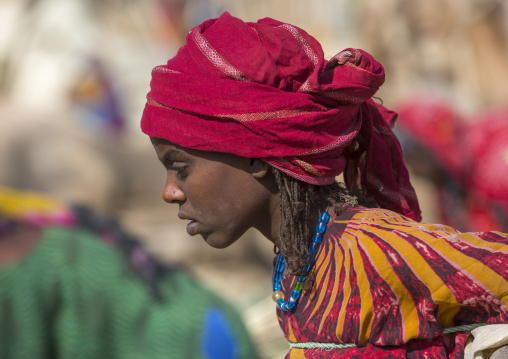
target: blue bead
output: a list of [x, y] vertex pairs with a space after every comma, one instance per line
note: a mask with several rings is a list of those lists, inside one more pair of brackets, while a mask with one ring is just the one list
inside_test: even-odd
[[297, 280], [303, 283], [304, 281], [305, 283], [306, 277], [305, 276], [301, 276], [297, 278]]
[[315, 253], [314, 255], [314, 253], [310, 253], [307, 261], [310, 263], [314, 260]]
[[312, 240], [313, 243], [319, 243], [317, 244], [321, 243], [323, 234], [321, 233], [316, 232], [313, 237]]
[[313, 242], [309, 250], [310, 253], [315, 254], [317, 251], [319, 247], [319, 245], [320, 243]]
[[279, 282], [280, 284], [282, 277], [283, 276], [279, 273], [276, 273], [274, 276], [274, 281]]
[[290, 301], [287, 303], [287, 307], [288, 309], [286, 310], [290, 310], [295, 307], [296, 303], [296, 301]]
[[275, 282], [274, 280], [273, 287], [273, 291], [281, 291], [281, 286], [280, 282]]
[[276, 265], [276, 271], [283, 271], [284, 269], [285, 262], [283, 256], [279, 254]]
[[325, 223], [329, 221], [330, 215], [327, 213], [329, 212], [324, 211], [320, 216], [320, 217], [319, 221], [321, 222], [325, 222]]
[[316, 232], [321, 233], [321, 234], [325, 232], [327, 224], [326, 222], [319, 222], [317, 226], [316, 227]]
[[303, 268], [303, 272], [307, 274], [309, 271], [311, 267], [311, 264], [309, 264]]
[[287, 305], [289, 304], [284, 303], [279, 307], [283, 310], [286, 311], [290, 311], [291, 309], [292, 308]]
[[302, 291], [293, 291], [290, 298], [290, 301], [297, 301], [299, 299], [301, 292]]

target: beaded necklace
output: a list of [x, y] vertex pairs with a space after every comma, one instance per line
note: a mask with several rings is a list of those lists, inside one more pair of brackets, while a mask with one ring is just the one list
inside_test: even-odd
[[309, 248], [309, 255], [306, 262], [308, 263], [302, 270], [295, 283], [292, 291], [291, 296], [287, 302], [284, 299], [284, 294], [281, 290], [281, 281], [285, 266], [285, 259], [281, 253], [278, 254], [273, 277], [273, 293], [272, 298], [277, 304], [279, 308], [285, 311], [289, 311], [294, 308], [301, 294], [303, 284], [313, 264], [315, 254], [322, 240], [328, 222], [331, 216], [325, 211], [320, 214], [319, 222], [316, 227], [316, 232], [312, 238], [312, 242]]

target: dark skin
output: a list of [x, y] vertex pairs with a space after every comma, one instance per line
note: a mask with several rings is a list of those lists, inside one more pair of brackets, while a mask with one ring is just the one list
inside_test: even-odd
[[276, 246], [280, 247], [279, 228], [281, 220], [280, 215], [280, 195], [273, 175], [268, 164], [260, 159], [251, 159], [224, 153], [208, 152], [185, 148], [163, 139], [150, 138], [159, 159], [166, 169], [167, 178], [162, 195], [165, 202], [179, 204], [179, 218], [190, 221], [186, 228], [190, 235], [200, 234], [209, 245], [216, 248], [224, 248], [232, 244], [251, 227], [257, 229]]

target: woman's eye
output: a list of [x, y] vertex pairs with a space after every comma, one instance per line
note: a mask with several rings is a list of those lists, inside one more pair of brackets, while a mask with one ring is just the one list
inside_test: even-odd
[[168, 169], [176, 171], [179, 176], [184, 176], [187, 168], [187, 166], [185, 163], [181, 162], [173, 162], [172, 164], [168, 166]]

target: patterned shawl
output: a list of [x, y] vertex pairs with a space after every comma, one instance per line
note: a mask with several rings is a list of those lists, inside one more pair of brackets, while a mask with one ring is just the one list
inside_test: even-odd
[[381, 207], [390, 209], [420, 221], [420, 209], [404, 163], [400, 146], [390, 127], [397, 114], [372, 101], [372, 97], [384, 82], [384, 68], [371, 56], [362, 50], [346, 49], [326, 62], [320, 44], [302, 29], [268, 18], [249, 24], [226, 13], [219, 18], [209, 20], [191, 30], [187, 36], [186, 43], [166, 65], [156, 67], [152, 72], [151, 88], [141, 122], [142, 131], [152, 137], [163, 138], [185, 147], [205, 151], [224, 152], [250, 158], [261, 158], [273, 166], [304, 182], [319, 185], [331, 184], [341, 172], [349, 188], [373, 197]]

